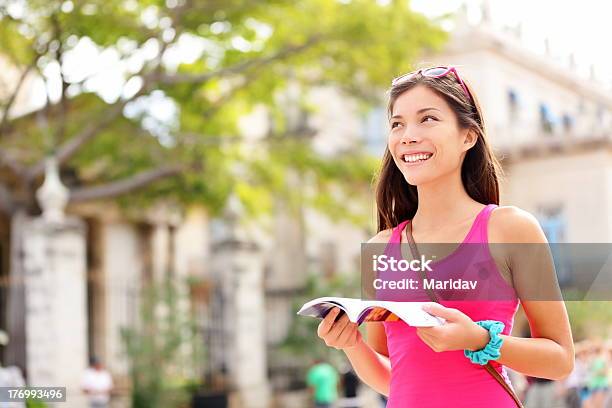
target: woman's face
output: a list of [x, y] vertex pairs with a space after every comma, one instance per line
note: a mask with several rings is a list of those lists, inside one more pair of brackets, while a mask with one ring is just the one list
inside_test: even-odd
[[470, 149], [476, 142], [475, 133], [459, 128], [455, 113], [441, 96], [437, 95], [434, 91], [422, 85], [417, 85], [399, 96], [395, 102], [390, 123], [390, 131], [388, 141], [388, 147], [396, 164], [409, 184], [416, 185], [427, 183], [444, 175], [460, 170], [461, 164], [466, 151]]

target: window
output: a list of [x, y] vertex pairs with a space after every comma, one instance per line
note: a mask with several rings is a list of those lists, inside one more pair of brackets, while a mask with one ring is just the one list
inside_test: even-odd
[[562, 118], [563, 128], [565, 132], [571, 132], [573, 129], [574, 124], [574, 120], [572, 116], [566, 113], [565, 113]]
[[560, 286], [564, 286], [570, 284], [572, 280], [572, 275], [571, 260], [566, 256], [562, 250], [562, 246], [558, 244], [566, 241], [566, 220], [563, 209], [561, 205], [552, 206], [540, 207], [537, 218], [547, 239], [550, 244], [551, 254], [552, 254], [558, 281]]
[[550, 210], [549, 209], [542, 211], [542, 215], [539, 217], [540, 223], [548, 241], [551, 242], [561, 242], [564, 240], [565, 230], [565, 221], [559, 209]]
[[541, 130], [548, 134], [552, 134], [554, 129], [554, 123], [555, 121], [551, 111], [547, 104], [541, 103], [540, 106], [540, 124]]
[[510, 119], [514, 119], [518, 116], [519, 106], [519, 98], [517, 93], [514, 89], [510, 88], [507, 92], [507, 100], [509, 109]]

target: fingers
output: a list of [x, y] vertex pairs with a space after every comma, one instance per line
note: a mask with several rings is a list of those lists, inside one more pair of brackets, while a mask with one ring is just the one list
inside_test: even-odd
[[360, 335], [357, 324], [350, 321], [347, 314], [343, 313], [341, 317], [336, 321], [335, 320], [339, 313], [343, 312], [337, 308], [333, 308], [324, 319], [320, 322], [317, 332], [320, 338], [324, 340], [327, 345], [339, 349], [352, 346], [360, 339]]
[[339, 335], [335, 342], [335, 344], [344, 346], [345, 347], [348, 345], [352, 345], [356, 342], [357, 338], [357, 333], [359, 333], [357, 324], [355, 323], [349, 322], [344, 329]]
[[418, 328], [417, 327], [416, 333], [419, 338], [425, 343], [429, 346], [431, 347], [431, 345], [429, 341], [429, 339], [425, 333]]
[[430, 328], [421, 327], [416, 330], [417, 334], [422, 341], [430, 347], [433, 351], [438, 352], [444, 351], [445, 350], [441, 347], [439, 338], [434, 335], [428, 330], [422, 330], [424, 329], [428, 329]]
[[346, 313], [343, 313], [339, 320], [333, 324], [332, 328], [329, 330], [328, 334], [327, 339], [333, 341], [337, 340], [350, 321]]
[[353, 340], [354, 344], [355, 344], [361, 341], [362, 337], [362, 336], [361, 332], [357, 329], [355, 331], [355, 336]]
[[328, 313], [324, 319], [319, 324], [317, 332], [319, 337], [325, 337], [329, 331], [332, 327], [335, 319], [341, 310], [337, 307], [333, 307]]

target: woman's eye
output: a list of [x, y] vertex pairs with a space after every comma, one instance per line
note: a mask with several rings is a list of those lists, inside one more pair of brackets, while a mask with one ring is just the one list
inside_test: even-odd
[[393, 122], [391, 125], [391, 129], [394, 129], [396, 126], [397, 125], [401, 124], [398, 122]]
[[437, 120], [438, 119], [430, 115], [428, 115], [424, 117], [423, 118], [422, 122], [426, 120], [424, 119], [430, 118], [435, 120], [436, 122]]

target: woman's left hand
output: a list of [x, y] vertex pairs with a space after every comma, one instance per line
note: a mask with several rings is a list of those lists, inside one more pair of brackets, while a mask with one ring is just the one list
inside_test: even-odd
[[479, 350], [485, 347], [490, 338], [487, 330], [479, 326], [468, 316], [459, 310], [454, 308], [449, 308], [437, 303], [433, 303], [423, 306], [423, 310], [433, 315], [444, 318], [447, 322], [443, 325], [434, 327], [417, 327], [416, 331], [418, 336], [432, 349], [437, 352], [459, 350]]

